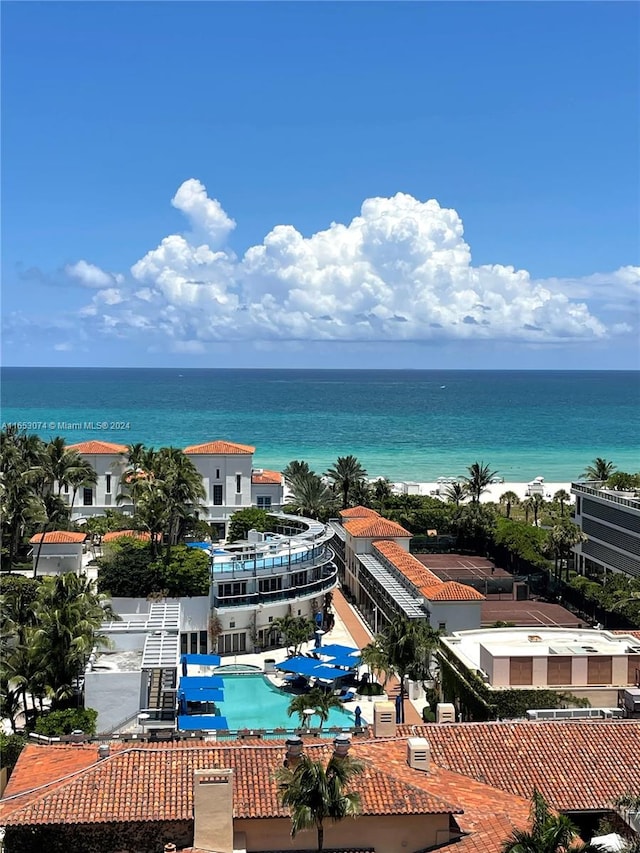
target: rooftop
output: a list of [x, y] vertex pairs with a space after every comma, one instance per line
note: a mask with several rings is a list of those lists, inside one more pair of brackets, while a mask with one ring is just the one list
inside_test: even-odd
[[340, 517], [344, 519], [349, 519], [373, 517], [380, 517], [379, 514], [374, 510], [360, 505], [358, 506], [340, 510], [339, 513]]
[[591, 629], [529, 627], [517, 628], [486, 628], [455, 632], [451, 636], [443, 638], [443, 642], [468, 666], [477, 669], [481, 667], [480, 658], [481, 649], [485, 648], [493, 657], [544, 657], [552, 655], [562, 655], [566, 656], [621, 655], [631, 653], [640, 653], [640, 644], [632, 637]]
[[121, 530], [119, 531], [114, 531], [106, 533], [102, 537], [102, 543], [113, 541], [122, 538], [128, 537], [143, 540], [151, 540], [151, 535], [148, 531], [130, 530]]
[[351, 536], [358, 538], [381, 538], [385, 537], [400, 538], [406, 538], [411, 537], [411, 533], [395, 522], [389, 520], [379, 516], [375, 517], [372, 516], [363, 518], [356, 518], [343, 522], [343, 526]]
[[62, 544], [83, 543], [86, 538], [86, 533], [63, 531], [50, 531], [48, 532], [35, 534], [30, 540], [30, 544], [37, 544], [42, 541], [46, 544]]
[[280, 472], [267, 470], [255, 471], [252, 471], [252, 484], [265, 485], [270, 484], [277, 485], [281, 485], [283, 481], [283, 476]]
[[129, 448], [125, 445], [96, 440], [91, 440], [68, 446], [70, 450], [74, 450], [83, 455], [110, 455], [127, 453]]
[[184, 453], [188, 454], [203, 455], [252, 455], [255, 451], [255, 447], [221, 440], [215, 440], [213, 441], [197, 445], [189, 446], [184, 449]]

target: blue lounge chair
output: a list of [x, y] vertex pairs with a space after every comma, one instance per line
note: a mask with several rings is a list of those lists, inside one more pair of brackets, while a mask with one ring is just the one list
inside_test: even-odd
[[353, 701], [356, 695], [354, 691], [345, 688], [345, 689], [341, 690], [338, 696], [341, 702], [346, 702]]

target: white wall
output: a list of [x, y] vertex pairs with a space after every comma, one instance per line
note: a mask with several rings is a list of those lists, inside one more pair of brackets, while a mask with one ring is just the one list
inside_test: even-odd
[[430, 613], [430, 623], [433, 628], [438, 629], [439, 624], [443, 622], [446, 624], [446, 633], [470, 629], [481, 628], [481, 615], [482, 601], [444, 602], [427, 602]]
[[[83, 547], [82, 543], [48, 543], [44, 542], [41, 548], [37, 571], [38, 575], [46, 575], [66, 573], [71, 572], [79, 574], [82, 566], [82, 559]], [[32, 559], [35, 567], [39, 546], [37, 542], [33, 546]]]

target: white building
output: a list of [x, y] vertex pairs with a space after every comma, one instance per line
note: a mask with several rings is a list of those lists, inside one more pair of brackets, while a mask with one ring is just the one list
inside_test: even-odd
[[45, 533], [38, 533], [30, 539], [34, 569], [37, 563], [37, 575], [45, 575], [69, 573], [80, 574], [82, 567], [82, 559], [86, 534], [67, 531], [50, 531]]
[[363, 507], [356, 507], [341, 511], [341, 522], [330, 522], [334, 537], [332, 542], [342, 583], [375, 633], [379, 632], [387, 621], [399, 614], [411, 619], [427, 619], [432, 627], [445, 633], [464, 629], [480, 627], [483, 595], [471, 587], [457, 582], [443, 582], [409, 553], [411, 534], [398, 524], [382, 517], [376, 511]]
[[[254, 447], [220, 440], [187, 447], [184, 451], [201, 475], [206, 495], [202, 519], [211, 525], [214, 537], [225, 538], [230, 518], [234, 512], [253, 506], [277, 510], [282, 506], [284, 489], [282, 474], [253, 468]], [[104, 514], [105, 509], [118, 508], [131, 514], [134, 508], [130, 503], [117, 501], [117, 496], [126, 491], [121, 478], [128, 467], [126, 445], [92, 440], [70, 446], [91, 464], [97, 475], [97, 485], [81, 489], [73, 504], [73, 518]], [[64, 499], [70, 504], [74, 497], [66, 487], [63, 492]]]
[[625, 573], [640, 578], [640, 499], [636, 493], [605, 489], [603, 482], [572, 483], [571, 490], [576, 497], [575, 522], [589, 539], [573, 548], [576, 555], [576, 568], [583, 574], [586, 568], [595, 567], [608, 571]]

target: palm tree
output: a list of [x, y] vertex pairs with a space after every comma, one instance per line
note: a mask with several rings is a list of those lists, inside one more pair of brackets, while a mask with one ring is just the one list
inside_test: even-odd
[[569, 520], [564, 520], [559, 524], [555, 525], [549, 532], [547, 542], [547, 547], [554, 557], [554, 575], [557, 580], [562, 575], [558, 567], [562, 565], [562, 561], [566, 561], [567, 581], [569, 574], [569, 557], [573, 548], [578, 544], [582, 542], [587, 541], [587, 537], [578, 526], [574, 524]]
[[438, 645], [439, 632], [433, 630], [427, 621], [416, 619], [410, 620], [404, 616], [395, 616], [387, 625], [376, 641], [386, 659], [385, 672], [396, 674], [400, 683], [401, 722], [404, 722], [404, 681], [406, 676], [412, 676], [416, 679], [424, 679], [428, 676], [431, 653]]
[[612, 462], [598, 456], [585, 470], [581, 477], [589, 481], [606, 481], [616, 469], [617, 466]]
[[387, 500], [392, 496], [392, 485], [388, 478], [378, 478], [373, 485], [373, 495], [378, 505], [378, 509], [381, 514], [384, 514], [384, 512]]
[[559, 489], [553, 496], [554, 502], [560, 503], [560, 511], [561, 517], [564, 517], [564, 510], [565, 504], [569, 502], [571, 498], [567, 491], [563, 489]]
[[545, 503], [544, 499], [541, 495], [537, 493], [531, 496], [531, 506], [533, 511], [534, 517], [534, 526], [538, 527], [538, 519], [540, 511]]
[[461, 502], [467, 497], [467, 490], [463, 484], [456, 482], [447, 486], [445, 490], [445, 496], [448, 501], [455, 503], [456, 507], [460, 506]]
[[299, 476], [293, 481], [289, 500], [299, 514], [313, 518], [319, 518], [325, 515], [332, 500], [331, 492], [319, 476], [311, 472], [305, 476]]
[[579, 841], [577, 829], [568, 816], [561, 814], [553, 814], [543, 796], [538, 790], [534, 789], [532, 798], [531, 819], [531, 830], [514, 830], [509, 838], [503, 844], [502, 853], [595, 853], [600, 849]]
[[307, 462], [304, 461], [292, 460], [285, 468], [282, 472], [284, 479], [288, 486], [293, 487], [294, 482], [300, 477], [305, 478], [309, 473], [315, 473], [311, 471]]
[[309, 693], [304, 693], [293, 696], [287, 708], [287, 715], [290, 717], [297, 713], [299, 718], [301, 727], [303, 727], [307, 722], [305, 711], [312, 709], [315, 710], [312, 704], [313, 698]]
[[328, 819], [337, 822], [347, 817], [355, 817], [360, 813], [361, 807], [360, 795], [355, 791], [348, 791], [347, 788], [364, 769], [363, 764], [349, 756], [339, 757], [334, 755], [325, 767], [321, 761], [314, 761], [304, 753], [293, 768], [279, 768], [275, 774], [282, 805], [290, 809], [292, 825], [291, 834], [294, 838], [299, 831], [316, 828], [317, 834], [317, 852], [323, 853], [324, 845], [324, 822]]
[[496, 471], [490, 471], [490, 465], [475, 461], [472, 465], [468, 467], [468, 476], [463, 477], [467, 485], [468, 490], [472, 497], [472, 501], [475, 503], [479, 502], [480, 497], [497, 473]]
[[521, 504], [523, 509], [525, 513], [525, 523], [528, 523], [529, 519], [529, 515], [533, 512], [533, 501], [531, 497], [528, 497], [523, 500]]
[[387, 655], [379, 642], [375, 641], [365, 646], [361, 651], [361, 662], [367, 666], [369, 670], [369, 674], [378, 681], [382, 681], [383, 688], [388, 680], [388, 669], [390, 665]]
[[520, 504], [520, 500], [517, 494], [513, 490], [508, 490], [501, 495], [498, 502], [502, 505], [505, 505], [505, 514], [506, 518], [510, 518], [511, 507]]
[[329, 718], [331, 708], [342, 708], [342, 701], [333, 692], [320, 689], [315, 687], [308, 695], [311, 703], [308, 707], [313, 708], [316, 714], [320, 719], [320, 724], [319, 728], [320, 730]]
[[352, 495], [358, 483], [366, 478], [367, 473], [355, 456], [350, 455], [345, 457], [339, 457], [333, 466], [327, 470], [327, 476], [332, 481], [334, 490], [340, 494], [342, 498], [342, 508], [348, 508]]

